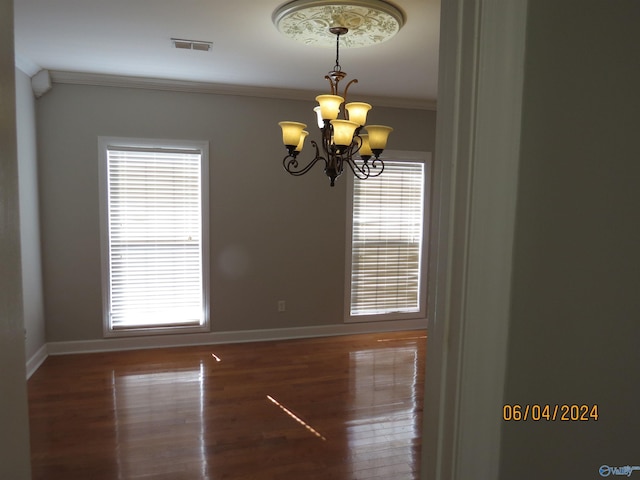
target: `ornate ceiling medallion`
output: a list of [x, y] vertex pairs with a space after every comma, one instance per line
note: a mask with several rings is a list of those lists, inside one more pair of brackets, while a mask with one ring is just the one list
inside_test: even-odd
[[334, 46], [336, 37], [329, 31], [330, 27], [346, 27], [349, 33], [342, 38], [342, 46], [347, 48], [362, 47], [383, 42], [395, 35], [404, 24], [404, 14], [397, 7], [383, 0], [294, 0], [279, 7], [272, 16], [273, 23], [281, 33], [288, 37], [308, 45], [321, 46]]

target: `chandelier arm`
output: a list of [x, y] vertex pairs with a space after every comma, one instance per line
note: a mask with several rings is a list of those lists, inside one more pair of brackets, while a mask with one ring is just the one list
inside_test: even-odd
[[[384, 166], [384, 161], [378, 158], [374, 158], [374, 160], [370, 163], [369, 164], [374, 170], [375, 168], [375, 173], [369, 175], [369, 177], [376, 177], [382, 174], [384, 170], [385, 164]], [[378, 171], [378, 166], [380, 166], [380, 168]]]
[[352, 172], [358, 179], [363, 180], [369, 178], [370, 174], [368, 165], [364, 164], [362, 168], [358, 166], [355, 159], [351, 157], [347, 157], [346, 162], [349, 166]]
[[358, 166], [354, 156], [360, 149], [362, 145], [362, 139], [359, 134], [361, 126], [356, 131], [353, 141], [349, 148], [349, 150], [346, 155], [345, 161], [349, 166], [352, 172], [357, 178], [361, 179], [365, 179], [369, 177], [369, 167], [365, 161], [362, 166], [363, 167]]
[[312, 169], [315, 164], [320, 160], [324, 161], [326, 165], [327, 160], [319, 154], [319, 150], [315, 141], [311, 141], [312, 145], [315, 147], [316, 153], [314, 158], [310, 160], [308, 164], [302, 168], [298, 169], [299, 163], [297, 159], [297, 154], [293, 155], [286, 155], [283, 160], [283, 166], [286, 171], [290, 174], [294, 176], [300, 176], [305, 174]]
[[294, 176], [300, 176], [306, 174], [315, 164], [319, 160], [323, 158], [319, 157], [316, 157], [309, 162], [304, 168], [298, 170], [298, 163], [295, 157], [288, 155], [283, 159], [283, 165], [285, 170], [290, 174]]
[[[356, 131], [352, 145], [350, 147], [348, 158], [350, 166], [353, 172], [358, 178], [363, 179], [379, 176], [384, 170], [384, 161], [377, 157], [373, 157], [373, 161], [369, 162], [370, 157], [366, 157], [361, 161], [363, 162], [362, 167], [360, 167], [354, 157], [361, 149], [363, 142], [362, 138], [359, 133], [362, 127], [359, 127]], [[361, 177], [354, 169], [354, 168], [358, 170], [365, 177]], [[373, 168], [375, 173], [371, 173]], [[378, 170], [378, 166], [380, 166], [380, 170]]]
[[345, 106], [347, 102], [347, 93], [350, 86], [355, 83], [358, 83], [358, 79], [353, 79], [346, 85], [343, 94], [344, 102]]
[[356, 159], [349, 155], [346, 160], [351, 170], [356, 177], [363, 180], [376, 177], [382, 174], [384, 170], [384, 162], [380, 159], [375, 159], [370, 163], [367, 161], [363, 161], [362, 166], [358, 165]]
[[334, 84], [334, 82], [332, 78], [328, 75], [324, 75], [326, 76], [324, 78], [328, 80], [330, 84], [331, 88], [331, 95], [337, 95], [337, 84]]

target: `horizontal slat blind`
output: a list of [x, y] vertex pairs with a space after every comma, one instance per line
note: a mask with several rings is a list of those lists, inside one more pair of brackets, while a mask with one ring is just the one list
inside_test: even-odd
[[351, 316], [392, 313], [420, 312], [420, 272], [424, 210], [424, 164], [420, 162], [386, 161], [382, 176], [354, 182], [352, 234], [351, 305], [350, 310]]
[[203, 325], [204, 319], [202, 262], [201, 152], [193, 150], [170, 150], [109, 147], [107, 151], [110, 301], [110, 325], [113, 330], [140, 327], [160, 327], [186, 325]]

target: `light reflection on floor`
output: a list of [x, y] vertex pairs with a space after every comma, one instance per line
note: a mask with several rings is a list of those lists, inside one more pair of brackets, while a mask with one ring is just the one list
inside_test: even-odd
[[317, 437], [324, 441], [328, 440], [315, 429], [295, 414], [290, 410], [280, 403], [270, 395], [267, 395], [267, 399], [271, 402], [277, 406], [287, 415], [307, 430], [313, 434]]
[[[394, 450], [394, 463], [403, 462], [407, 467], [406, 475], [411, 473], [411, 468], [417, 464], [411, 440], [419, 438], [419, 426], [415, 416], [416, 407], [418, 358], [416, 346], [412, 345], [392, 348], [374, 349], [358, 351], [350, 353], [351, 371], [351, 389], [354, 400], [352, 406], [353, 412], [347, 424], [347, 433], [350, 450], [356, 464], [362, 464], [362, 468], [377, 468], [386, 461], [379, 456], [372, 456], [372, 452]], [[398, 474], [397, 468], [393, 471]]]
[[[117, 374], [113, 370], [113, 405], [115, 420], [118, 472], [120, 478], [136, 478], [150, 474], [147, 466], [138, 460], [151, 450], [147, 443], [150, 429], [161, 433], [164, 428], [168, 443], [173, 443], [170, 439], [184, 435], [190, 437], [193, 433], [194, 424], [199, 425], [198, 432], [201, 472], [201, 478], [207, 478], [208, 463], [206, 454], [204, 409], [206, 397], [204, 366], [202, 361], [192, 369], [181, 369], [160, 372]], [[169, 414], [171, 418], [170, 422], [165, 421]]]

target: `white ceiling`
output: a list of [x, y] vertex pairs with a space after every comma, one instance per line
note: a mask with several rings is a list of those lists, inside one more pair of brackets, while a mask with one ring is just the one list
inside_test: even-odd
[[[272, 13], [285, 0], [14, 0], [16, 57], [19, 66], [33, 74], [41, 68], [56, 72], [76, 72], [231, 85], [325, 92], [329, 84], [323, 77], [335, 64], [335, 49], [307, 46], [284, 37], [275, 28], [271, 19]], [[360, 82], [351, 88], [352, 96], [357, 90], [360, 96], [389, 97], [405, 102], [409, 100], [423, 106], [435, 103], [437, 94], [440, 0], [393, 0], [406, 13], [406, 24], [396, 36], [382, 44], [354, 49], [340, 49], [340, 62], [349, 79], [358, 78]], [[180, 50], [172, 48], [171, 37], [214, 42], [211, 52]]]

